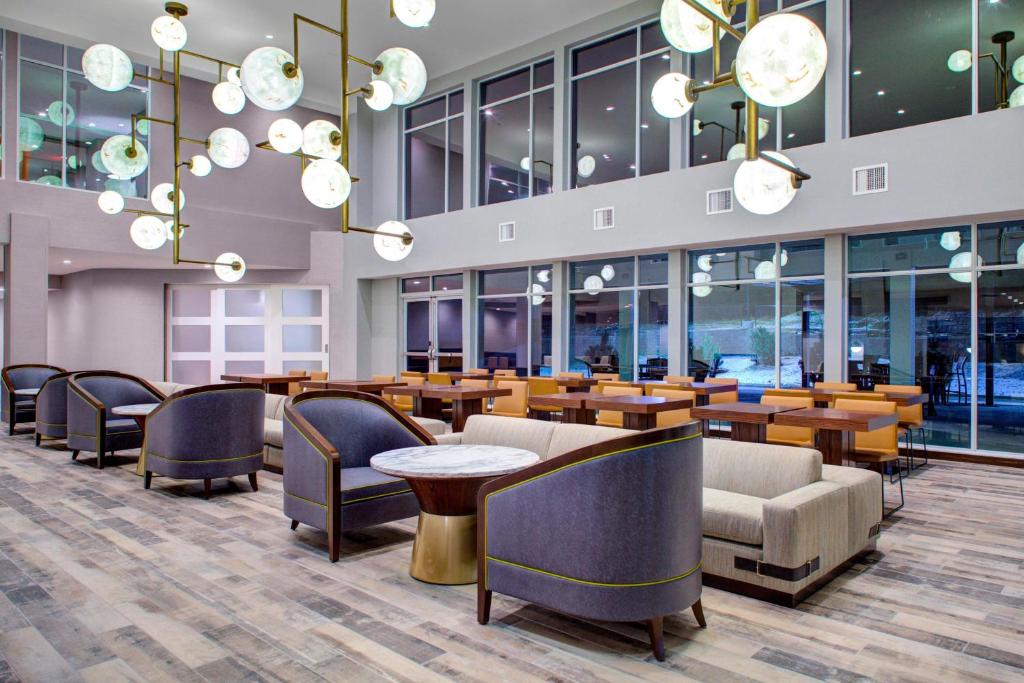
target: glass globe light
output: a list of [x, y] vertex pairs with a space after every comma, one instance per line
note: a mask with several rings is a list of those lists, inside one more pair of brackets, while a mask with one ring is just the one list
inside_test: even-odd
[[536, 272], [536, 277], [538, 281], [542, 283], [546, 283], [550, 282], [551, 271], [547, 269], [543, 269]]
[[758, 122], [758, 140], [762, 140], [767, 136], [770, 131], [770, 120], [766, 118], [759, 117]]
[[75, 120], [75, 111], [69, 104], [59, 101], [54, 101], [47, 107], [47, 118], [56, 125], [60, 126], [66, 124], [70, 125]]
[[604, 281], [609, 282], [615, 277], [615, 271], [614, 267], [609, 264], [602, 267], [600, 273], [601, 277]]
[[[167, 241], [174, 241], [174, 220], [168, 220], [163, 223], [166, 231], [166, 237]], [[187, 228], [179, 227], [178, 232], [178, 236], [179, 242], [185, 236]]]
[[729, 148], [727, 155], [727, 160], [736, 160], [745, 159], [746, 153], [746, 146], [742, 143], [738, 143]]
[[97, 150], [91, 157], [91, 161], [93, 168], [103, 175], [108, 175], [109, 171], [104, 163], [103, 163], [101, 150]]
[[[174, 192], [174, 185], [171, 183], [160, 183], [151, 191], [151, 203], [156, 211], [165, 214], [172, 214], [174, 210], [173, 198]], [[185, 207], [185, 194], [183, 190], [179, 190], [178, 201], [180, 210]]]
[[205, 155], [194, 155], [189, 162], [189, 169], [192, 174], [198, 177], [206, 177], [212, 172], [212, 163]]
[[596, 161], [594, 157], [590, 155], [585, 155], [578, 160], [577, 167], [578, 175], [583, 178], [587, 178], [591, 177], [596, 169]]
[[584, 291], [592, 296], [596, 296], [604, 287], [604, 280], [598, 275], [593, 275], [586, 278], [583, 284]]
[[75, 170], [79, 169], [79, 161], [76, 155], [71, 155], [67, 160], [67, 164], [70, 169]]
[[334, 124], [325, 120], [314, 120], [305, 126], [302, 132], [303, 136], [302, 149], [304, 154], [322, 159], [337, 160], [341, 155], [341, 130]]
[[44, 133], [42, 127], [34, 120], [25, 116], [19, 116], [19, 128], [18, 132], [19, 150], [25, 152], [35, 151], [41, 148], [44, 142]]
[[[780, 254], [781, 258], [781, 266], [784, 267], [788, 266], [789, 258], [788, 253], [786, 249], [782, 249]], [[773, 259], [774, 261], [774, 256]]]
[[244, 134], [233, 128], [226, 127], [217, 129], [211, 133], [207, 141], [208, 154], [212, 162], [221, 167], [230, 169], [239, 167], [247, 161], [250, 153], [249, 143]]
[[34, 181], [38, 184], [59, 187], [63, 184], [60, 177], [52, 175], [44, 175]]
[[[785, 208], [795, 198], [796, 190], [793, 184], [793, 174], [763, 159], [744, 161], [737, 170], [734, 179], [734, 194], [739, 203], [750, 212], [762, 215], [774, 214]], [[789, 165], [794, 165], [788, 158], [777, 152], [768, 151], [763, 153]]]
[[769, 261], [761, 261], [755, 268], [754, 277], [758, 280], [767, 280], [775, 278], [775, 266], [773, 262]]
[[383, 68], [378, 78], [386, 82], [391, 86], [394, 96], [394, 105], [406, 105], [416, 101], [423, 94], [427, 81], [427, 73], [425, 65], [417, 54], [407, 48], [393, 47], [382, 52], [375, 61], [381, 63]]
[[406, 225], [397, 221], [388, 221], [381, 224], [373, 238], [373, 245], [377, 254], [386, 261], [397, 262], [407, 258], [413, 249], [412, 233]]
[[1018, 86], [1011, 94], [1009, 98], [1009, 107], [1014, 108], [1024, 106], [1024, 86]]
[[115, 215], [120, 213], [124, 210], [125, 202], [123, 197], [119, 192], [107, 190], [99, 194], [97, 199], [97, 203], [101, 211], [110, 215]]
[[216, 108], [221, 112], [228, 115], [233, 115], [241, 112], [245, 105], [246, 99], [245, 94], [240, 86], [226, 81], [217, 84], [213, 89], [212, 94], [212, 100]]
[[214, 271], [217, 277], [225, 282], [231, 283], [236, 282], [242, 279], [246, 272], [246, 265], [244, 259], [237, 254], [230, 252], [226, 252], [217, 257], [214, 267]]
[[134, 220], [130, 228], [130, 236], [135, 245], [143, 249], [152, 250], [160, 248], [167, 241], [167, 234], [163, 221], [158, 217], [150, 215], [143, 215]]
[[123, 51], [113, 45], [105, 44], [96, 44], [87, 49], [82, 55], [82, 69], [86, 77], [92, 85], [104, 91], [115, 92], [121, 91], [129, 85], [134, 77], [134, 69], [131, 61]]
[[328, 159], [317, 159], [309, 164], [302, 173], [301, 185], [304, 194], [311, 203], [321, 208], [330, 209], [338, 207], [348, 199], [351, 189], [351, 178], [345, 167], [336, 161]]
[[701, 120], [695, 118], [693, 121], [693, 129], [692, 133], [694, 137], [698, 136], [702, 133], [704, 128], [703, 123]]
[[694, 103], [688, 98], [687, 87], [691, 79], [683, 74], [671, 72], [659, 78], [652, 89], [651, 98], [654, 109], [663, 117], [671, 119], [678, 118], [690, 111]]
[[297, 71], [294, 77], [290, 78], [285, 74], [284, 67], [288, 64], [294, 64], [294, 59], [290, 53], [275, 47], [262, 47], [252, 51], [242, 62], [240, 74], [241, 86], [246, 96], [260, 108], [272, 111], [281, 111], [287, 109], [296, 103], [302, 94], [304, 81], [301, 69]]
[[529, 172], [531, 167], [531, 161], [529, 156], [523, 156], [520, 161], [520, 168], [524, 171]]
[[827, 62], [827, 45], [820, 29], [809, 19], [792, 13], [770, 15], [748, 31], [737, 51], [735, 67], [738, 84], [745, 94], [758, 103], [772, 107], [783, 107], [799, 101], [812, 92], [824, 74]]
[[961, 49], [952, 53], [947, 60], [947, 66], [949, 70], [955, 73], [959, 73], [969, 70], [973, 63], [972, 51], [965, 49]]
[[151, 36], [156, 44], [162, 49], [173, 52], [182, 49], [187, 41], [187, 30], [184, 24], [174, 16], [164, 15], [155, 19], [151, 26]]
[[[691, 53], [699, 53], [712, 48], [714, 23], [681, 0], [664, 0], [661, 10], [660, 21], [662, 30], [668, 42], [681, 51]], [[697, 0], [700, 4], [728, 22], [721, 0]], [[720, 36], [725, 33], [719, 28]]]
[[709, 296], [712, 292], [712, 288], [702, 283], [710, 283], [712, 279], [710, 274], [706, 272], [698, 272], [693, 274], [692, 278], [692, 282], [699, 285], [691, 288], [691, 290], [696, 297], [703, 298]]
[[227, 81], [236, 85], [241, 85], [240, 69], [237, 67], [230, 67], [226, 72], [226, 79]]
[[390, 85], [386, 81], [374, 79], [367, 85], [371, 92], [368, 94], [364, 94], [364, 100], [369, 107], [376, 111], [383, 111], [389, 108], [394, 101], [394, 91]]
[[962, 239], [959, 231], [950, 231], [942, 233], [940, 240], [940, 246], [947, 251], [955, 251], [961, 247]]
[[436, 0], [393, 0], [392, 7], [396, 18], [405, 25], [412, 28], [421, 28], [427, 26], [434, 15], [436, 10]]
[[706, 254], [698, 257], [697, 261], [697, 265], [700, 270], [706, 273], [710, 273], [712, 269], [713, 265], [712, 260], [712, 255]]
[[1019, 265], [1024, 265], [1024, 242], [1018, 248], [1016, 252], [1016, 263]]
[[289, 119], [284, 118], [273, 121], [268, 130], [268, 139], [270, 144], [276, 151], [286, 154], [291, 154], [297, 151], [301, 148], [303, 141], [303, 129], [299, 124]]
[[542, 285], [534, 283], [527, 290], [526, 294], [531, 297], [531, 301], [532, 305], [537, 306], [544, 304], [545, 298], [543, 295], [547, 292]]
[[140, 141], [136, 140], [133, 152], [132, 139], [129, 135], [116, 135], [107, 139], [101, 147], [101, 158], [105, 167], [109, 170], [111, 176], [117, 179], [130, 179], [141, 175], [148, 166], [148, 153], [145, 147]]
[[150, 120], [138, 120], [135, 127], [138, 134], [142, 136], [148, 136], [150, 132]]

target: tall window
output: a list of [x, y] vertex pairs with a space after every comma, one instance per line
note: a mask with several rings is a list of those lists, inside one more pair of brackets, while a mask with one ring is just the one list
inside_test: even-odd
[[[1002, 41], [1010, 37], [1006, 32], [1013, 31], [1013, 39], [1006, 43], [1007, 53], [1006, 68], [1011, 71], [1006, 78], [1006, 88], [1008, 96], [1017, 90], [1017, 96], [1024, 105], [1024, 74], [1012, 72], [1013, 67], [1024, 54], [1024, 35], [1020, 32], [1024, 25], [1024, 2], [1020, 0], [1003, 0], [996, 2], [981, 0], [978, 5], [978, 35], [979, 57], [977, 71], [978, 111], [993, 111], [1003, 99], [1002, 93], [996, 92], [999, 76]], [[961, 46], [969, 49], [970, 45]]]
[[668, 362], [668, 326], [667, 253], [572, 263], [570, 286], [569, 371], [617, 373], [621, 379], [657, 379], [666, 375]]
[[551, 192], [553, 179], [554, 73], [553, 60], [549, 59], [481, 83], [480, 88], [479, 123], [480, 127], [480, 184], [478, 201], [482, 206]]
[[552, 359], [552, 265], [539, 265], [531, 267], [488, 271], [479, 273], [478, 318], [478, 338], [479, 366], [488, 369], [515, 369], [518, 376], [550, 376]]
[[[692, 111], [690, 161], [693, 166], [717, 162], [730, 158], [742, 158], [742, 143], [746, 137], [745, 101], [742, 92], [735, 88], [722, 88], [701, 94]], [[814, 91], [798, 103], [779, 109], [761, 106], [759, 110], [758, 138], [762, 150], [786, 149], [825, 142], [825, 82], [823, 78]], [[824, 32], [826, 13], [824, 0], [818, 2], [784, 3], [783, 11], [799, 14], [811, 20]], [[714, 76], [712, 54], [708, 51], [693, 56], [692, 78], [700, 82], [710, 83]], [[722, 70], [726, 70], [735, 58], [739, 43], [735, 38], [727, 34], [722, 37]], [[763, 15], [775, 12], [778, 8], [774, 0], [761, 3], [760, 10]], [[733, 24], [741, 25], [745, 20], [745, 5], [739, 5]], [[788, 9], [796, 3], [796, 9]]]
[[758, 401], [765, 387], [811, 387], [823, 373], [824, 311], [824, 242], [816, 240], [695, 251], [689, 252], [689, 319], [688, 324], [689, 374], [701, 377], [730, 377], [739, 379], [741, 400]]
[[464, 104], [463, 92], [459, 90], [407, 109], [404, 113], [405, 167], [405, 218], [416, 218], [462, 209]]
[[[142, 78], [120, 92], [113, 93], [100, 90], [91, 85], [81, 72], [82, 50], [27, 36], [20, 35], [20, 63], [18, 136], [20, 157], [18, 176], [20, 180], [94, 191], [115, 190], [126, 196], [146, 196], [148, 192], [148, 172], [127, 180], [112, 178], [102, 162], [98, 151], [110, 136], [131, 133], [132, 114], [145, 115], [148, 110], [148, 88]], [[137, 131], [142, 144], [148, 145], [148, 122], [141, 121]]]
[[2, 177], [3, 169], [3, 156], [2, 152], [3, 134], [4, 118], [3, 114], [4, 110], [3, 103], [5, 101], [4, 80], [4, 76], [5, 70], [4, 66], [5, 42], [5, 33], [3, 29], [0, 29], [0, 177]]
[[658, 78], [670, 71], [669, 47], [658, 25], [655, 21], [574, 50], [572, 57], [572, 140], [574, 151], [573, 187], [582, 187], [669, 170], [669, 122], [654, 111], [650, 98], [650, 92]]
[[877, 384], [920, 385], [931, 397], [925, 412], [929, 444], [970, 448], [972, 239], [969, 225], [942, 229], [848, 237], [849, 300], [848, 359], [847, 380], [868, 389]]

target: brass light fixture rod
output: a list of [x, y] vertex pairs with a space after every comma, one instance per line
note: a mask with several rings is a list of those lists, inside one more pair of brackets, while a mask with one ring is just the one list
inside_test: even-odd
[[[759, 118], [759, 106], [757, 102], [747, 96], [746, 101], [746, 159], [753, 162], [759, 158], [759, 142], [758, 138]], [[746, 0], [747, 7], [746, 22], [747, 31], [753, 29], [760, 20], [759, 5], [759, 0]], [[735, 72], [732, 79], [736, 81]]]
[[382, 236], [397, 237], [402, 239], [403, 243], [407, 245], [413, 243], [413, 236], [408, 232], [403, 233], [387, 232], [379, 232], [376, 230], [353, 226], [349, 226], [348, 231], [377, 236], [378, 235]]
[[241, 270], [241, 265], [238, 261], [226, 262], [187, 259], [179, 259], [179, 263], [184, 263], [200, 265], [218, 266], [228, 266], [236, 271]]
[[240, 68], [241, 65], [193, 51], [183, 49], [177, 52], [181, 54], [215, 63], [222, 67], [229, 67]]
[[[695, 0], [682, 0], [692, 8], [738, 40], [742, 40], [745, 34], [740, 31], [727, 22], [723, 21], [719, 16]], [[748, 7], [748, 30], [750, 27], [749, 19], [750, 13], [749, 5], [752, 4], [747, 0]], [[731, 5], [737, 5], [742, 3], [731, 3]], [[731, 10], [727, 13], [731, 16]]]

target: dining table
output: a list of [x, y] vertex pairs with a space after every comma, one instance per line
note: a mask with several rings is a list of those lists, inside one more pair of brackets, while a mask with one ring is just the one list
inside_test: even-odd
[[[717, 394], [736, 392], [739, 386], [735, 384], [723, 384], [700, 382], [681, 382], [676, 384], [683, 390], [694, 392], [696, 396], [696, 403], [698, 407], [709, 405], [711, 396]], [[702, 434], [706, 439], [710, 434], [710, 430], [708, 420], [702, 420]]]
[[309, 380], [300, 382], [300, 386], [304, 389], [321, 390], [346, 390], [372, 394], [380, 396], [384, 390], [407, 385], [407, 382], [383, 382], [371, 380]]
[[531, 409], [548, 407], [552, 406], [560, 408], [562, 416], [560, 421], [563, 423], [592, 425], [596, 423], [596, 415], [594, 409], [586, 407], [585, 402], [591, 395], [586, 392], [564, 392], [552, 394], [531, 395], [528, 400], [528, 405]]
[[703, 421], [712, 420], [719, 420], [731, 422], [731, 439], [737, 441], [759, 443], [765, 443], [767, 439], [767, 425], [775, 423], [775, 418], [780, 414], [798, 409], [793, 407], [766, 405], [751, 403], [734, 402], [730, 403], [712, 404], [691, 409], [690, 415]]
[[591, 388], [599, 383], [599, 380], [592, 378], [562, 377], [557, 377], [555, 380], [559, 387], [563, 388], [568, 392], [589, 392]]
[[656, 428], [658, 413], [693, 408], [693, 401], [689, 399], [646, 396], [607, 396], [600, 394], [591, 394], [584, 402], [586, 408], [592, 411], [609, 410], [623, 413], [623, 428], [633, 430], [643, 431]]
[[816, 407], [827, 407], [833, 402], [835, 394], [842, 394], [846, 397], [852, 397], [856, 394], [863, 394], [867, 396], [866, 400], [878, 400], [869, 397], [876, 396], [880, 393], [884, 394], [886, 401], [896, 403], [898, 407], [903, 407], [928, 404], [929, 400], [928, 394], [913, 394], [896, 391], [856, 391], [836, 389], [821, 389], [811, 388], [810, 392]]
[[842, 465], [847, 454], [852, 450], [854, 443], [854, 433], [872, 431], [898, 423], [898, 413], [876, 413], [827, 408], [805, 408], [776, 414], [774, 418], [776, 425], [809, 428], [817, 430], [817, 446], [823, 457], [823, 464], [832, 465]]
[[267, 394], [288, 395], [288, 384], [311, 380], [310, 375], [288, 375], [256, 373], [254, 374], [224, 374], [220, 376], [221, 381], [260, 385]]
[[512, 395], [513, 390], [499, 387], [480, 388], [457, 385], [439, 385], [426, 384], [411, 386], [398, 386], [388, 390], [390, 394], [409, 396], [413, 398], [413, 416], [434, 419], [443, 419], [444, 400], [450, 400], [452, 404], [452, 432], [463, 432], [467, 420], [473, 415], [483, 414], [483, 404], [486, 399]]

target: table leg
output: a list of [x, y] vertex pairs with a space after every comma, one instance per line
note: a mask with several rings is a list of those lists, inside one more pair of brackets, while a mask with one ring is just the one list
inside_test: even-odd
[[427, 398], [416, 396], [414, 399], [414, 416], [433, 419], [443, 419], [443, 399]]
[[[145, 472], [144, 456], [144, 452], [140, 452], [140, 456], [137, 464], [136, 473], [139, 476], [143, 476]], [[143, 415], [133, 417], [142, 432], [144, 438], [146, 425], [146, 418], [149, 416]], [[145, 440], [143, 440], [143, 444], [145, 444]]]
[[265, 393], [277, 395], [283, 395], [287, 396], [289, 392], [289, 384], [274, 383], [264, 385], [264, 389]]
[[575, 386], [566, 386], [567, 393], [580, 393], [589, 391], [589, 387]]
[[452, 585], [471, 584], [477, 582], [477, 518], [476, 514], [453, 516], [433, 514], [420, 511], [416, 535], [413, 547], [410, 574], [414, 578], [431, 584]]
[[823, 464], [843, 466], [845, 455], [849, 451], [852, 441], [850, 433], [840, 430], [818, 429], [818, 447], [823, 456]]
[[562, 423], [575, 424], [596, 425], [596, 410], [581, 408], [563, 408], [563, 413]]
[[750, 423], [733, 421], [731, 424], [731, 439], [735, 441], [755, 443], [766, 443], [766, 424], [758, 423]]
[[[696, 396], [696, 402], [697, 406], [705, 406], [709, 404], [709, 396], [706, 394], [698, 394]], [[709, 421], [706, 419], [702, 419], [701, 421], [702, 434], [703, 438], [708, 438], [710, 435]]]
[[480, 399], [467, 400], [453, 399], [452, 422], [452, 431], [455, 433], [464, 431], [466, 422], [471, 415], [483, 414], [483, 401]]
[[643, 413], [623, 412], [623, 425], [625, 429], [644, 431], [656, 428], [657, 424], [657, 415], [653, 413]]

